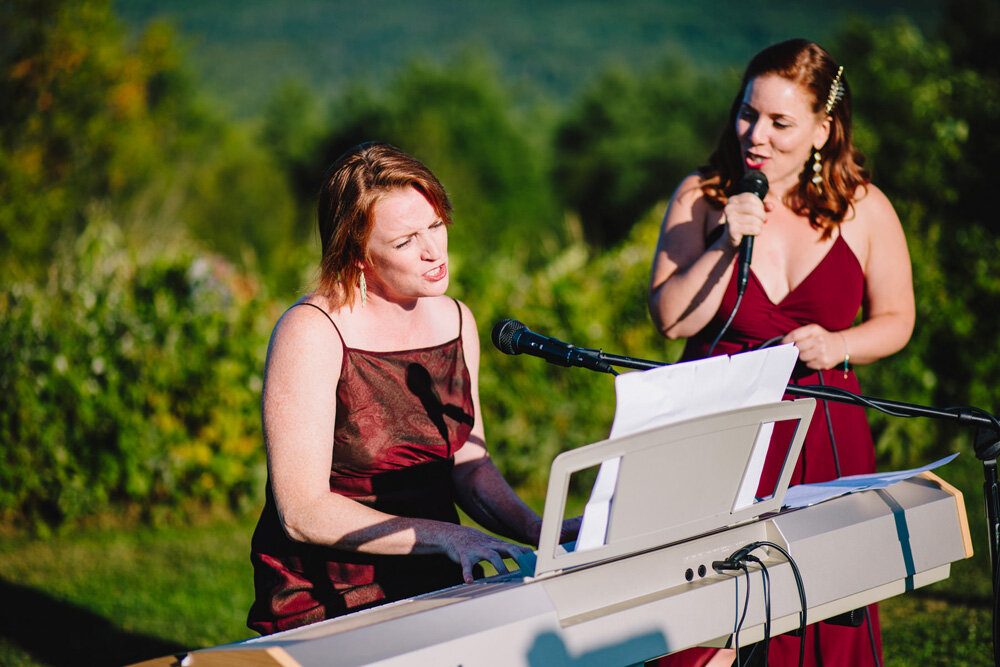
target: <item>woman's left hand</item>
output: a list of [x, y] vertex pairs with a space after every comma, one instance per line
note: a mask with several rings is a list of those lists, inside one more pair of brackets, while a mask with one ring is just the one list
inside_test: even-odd
[[846, 345], [842, 332], [831, 332], [816, 324], [809, 324], [790, 331], [782, 340], [783, 343], [792, 343], [796, 345], [799, 351], [799, 359], [809, 368], [815, 370], [822, 370], [834, 368], [845, 360], [847, 353]]

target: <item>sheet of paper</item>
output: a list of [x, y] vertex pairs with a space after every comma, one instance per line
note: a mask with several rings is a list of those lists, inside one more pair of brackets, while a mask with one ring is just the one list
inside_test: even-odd
[[859, 491], [885, 488], [899, 481], [910, 478], [948, 463], [959, 454], [956, 453], [919, 468], [895, 472], [864, 474], [845, 477], [825, 482], [799, 485], [789, 488], [785, 496], [784, 508], [798, 508], [810, 506], [838, 496]]
[[[797, 357], [797, 349], [791, 344], [728, 356], [721, 356], [665, 366], [651, 370], [626, 373], [616, 377], [616, 413], [609, 437], [616, 438], [688, 419], [735, 409], [780, 401], [788, 382]], [[611, 459], [602, 464], [585, 511], [577, 546], [581, 550], [604, 545], [620, 461]], [[764, 425], [755, 444], [747, 478], [737, 497], [737, 508], [752, 505], [771, 434], [771, 425]]]

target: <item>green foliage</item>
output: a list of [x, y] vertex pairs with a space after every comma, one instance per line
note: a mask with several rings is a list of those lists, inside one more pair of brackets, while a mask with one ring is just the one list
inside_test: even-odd
[[[570, 245], [533, 275], [520, 271], [507, 258], [497, 257], [485, 267], [495, 279], [480, 291], [468, 294], [467, 301], [477, 315], [482, 341], [487, 344], [494, 323], [510, 315], [528, 324], [533, 330], [585, 347], [603, 347], [610, 353], [669, 362], [679, 356], [681, 343], [664, 341], [650, 324], [645, 304], [649, 265], [662, 214], [662, 206], [645, 216], [625, 242], [605, 253], [592, 256], [582, 240]], [[557, 367], [535, 358], [505, 356], [493, 350], [483, 352], [480, 383], [491, 455], [512, 482], [538, 494], [545, 486], [550, 462], [559, 452], [607, 438], [615, 408], [613, 377], [582, 369]]]
[[516, 255], [519, 265], [531, 267], [558, 250], [563, 239], [563, 219], [547, 181], [548, 152], [539, 111], [519, 109], [499, 79], [494, 67], [482, 57], [469, 54], [444, 67], [418, 61], [401, 71], [383, 94], [364, 87], [356, 87], [333, 107], [330, 132], [322, 145], [321, 158], [312, 171], [312, 188], [317, 187], [323, 172], [342, 152], [361, 141], [380, 140], [395, 144], [427, 164], [446, 187], [453, 202], [455, 224], [450, 233], [455, 273], [465, 282], [478, 286], [491, 278], [480, 269], [481, 263], [501, 248]]
[[0, 14], [0, 30], [10, 41], [0, 54], [0, 166], [0, 278], [23, 280], [42, 276], [61, 239], [73, 239], [86, 223], [88, 209], [97, 201], [123, 226], [144, 237], [168, 238], [182, 226], [226, 256], [252, 266], [257, 260], [274, 280], [297, 284], [293, 240], [294, 199], [272, 156], [253, 144], [246, 129], [221, 121], [196, 94], [171, 27], [155, 22], [130, 43], [106, 0], [32, 2], [17, 0]]
[[0, 172], [0, 276], [33, 275], [52, 254], [55, 237], [77, 233], [84, 223], [86, 204], [94, 197], [127, 198], [145, 185], [167, 154], [163, 146], [171, 145], [179, 127], [188, 120], [175, 103], [186, 93], [186, 82], [178, 68], [178, 58], [169, 29], [153, 24], [130, 49], [125, 44], [123, 32], [113, 17], [106, 1], [69, 2], [16, 0], [0, 14], [0, 29], [7, 43], [0, 58]]
[[122, 247], [121, 235], [112, 224], [95, 221], [78, 239], [74, 252], [58, 258], [45, 285], [18, 283], [0, 291], [0, 394], [6, 398], [0, 406], [0, 517], [6, 523], [26, 523], [39, 529], [122, 505], [143, 510], [148, 517], [198, 504], [224, 504], [238, 509], [258, 497], [264, 481], [259, 418], [260, 367], [269, 320], [259, 286], [216, 256], [162, 249], [154, 256], [141, 256]]
[[[995, 381], [1000, 365], [994, 344], [1000, 321], [1000, 279], [992, 267], [1000, 247], [997, 234], [1000, 229], [983, 193], [991, 190], [992, 166], [1000, 156], [1000, 144], [994, 131], [1000, 119], [1000, 77], [988, 67], [973, 69], [954, 64], [949, 44], [926, 37], [909, 22], [900, 20], [880, 27], [858, 21], [846, 27], [835, 50], [844, 54], [854, 96], [859, 142], [871, 158], [874, 180], [893, 202], [905, 228], [911, 252], [917, 301], [917, 327], [906, 351], [863, 370], [870, 393], [929, 405], [972, 405], [996, 411]], [[969, 450], [970, 435], [924, 420], [910, 422], [876, 416], [880, 455], [895, 464], [909, 463], [959, 448]], [[989, 12], [969, 20], [995, 24], [975, 30], [1000, 30], [1000, 17]]]
[[621, 68], [607, 70], [579, 99], [558, 128], [555, 138], [556, 156], [553, 181], [565, 204], [580, 216], [586, 238], [595, 246], [606, 247], [623, 239], [633, 224], [654, 204], [668, 194], [665, 189], [679, 182], [705, 160], [714, 148], [736, 86], [730, 77], [699, 72], [683, 61], [669, 59], [651, 73], [639, 75]]
[[[140, 28], [153, 17], [168, 18], [193, 39], [192, 58], [208, 87], [217, 91], [227, 110], [241, 117], [255, 116], [277, 86], [288, 79], [302, 80], [324, 96], [337, 97], [358, 78], [383, 85], [416, 54], [443, 63], [471, 44], [488, 47], [506, 78], [527, 84], [561, 101], [571, 100], [610, 62], [646, 65], [669, 53], [687, 55], [712, 68], [741, 67], [752, 54], [769, 44], [798, 35], [824, 43], [847, 16], [860, 15], [876, 19], [903, 12], [925, 28], [940, 16], [940, 0], [844, 0], [802, 6], [791, 2], [742, 2], [723, 0], [708, 6], [686, 0], [562, 0], [441, 2], [433, 0], [380, 0], [377, 4], [324, 0], [245, 0], [235, 3], [182, 0], [117, 0], [116, 9], [133, 28]], [[996, 0], [959, 0], [959, 4], [989, 3]], [[982, 41], [984, 54], [996, 41]]]

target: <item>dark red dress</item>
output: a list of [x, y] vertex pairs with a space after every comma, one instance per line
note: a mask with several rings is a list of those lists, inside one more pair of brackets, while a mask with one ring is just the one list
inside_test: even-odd
[[[751, 350], [800, 326], [815, 322], [831, 332], [849, 328], [859, 310], [863, 299], [865, 278], [860, 264], [842, 236], [838, 236], [828, 252], [808, 276], [777, 304], [772, 302], [752, 272], [740, 307], [730, 327], [713, 351], [713, 355], [730, 354]], [[875, 472], [875, 452], [868, 421], [863, 408], [835, 402], [818, 402], [792, 477], [791, 485], [827, 481], [842, 476]], [[807, 628], [805, 665], [875, 665], [867, 624], [854, 628], [818, 623]], [[682, 359], [687, 360], [705, 357], [711, 344], [737, 302], [736, 273], [734, 270], [719, 310], [710, 324], [688, 341]], [[775, 486], [794, 425], [786, 422], [776, 424], [771, 446], [766, 460], [758, 495], [768, 495]], [[853, 369], [844, 374], [842, 367], [817, 373], [798, 363], [791, 382], [802, 385], [823, 384], [861, 393]], [[798, 665], [799, 637], [784, 635], [771, 639], [769, 665]], [[701, 666], [714, 653], [714, 649], [692, 649], [659, 660], [661, 666]], [[881, 643], [876, 604], [869, 607], [875, 641], [881, 663]], [[836, 450], [835, 458], [826, 409], [829, 413]]]
[[[344, 347], [344, 357], [337, 389], [336, 420], [329, 489], [388, 514], [458, 523], [451, 476], [455, 453], [466, 441], [474, 423], [471, 381], [460, 337], [438, 346], [405, 351], [375, 352]], [[248, 626], [264, 635], [462, 583], [461, 568], [443, 555], [380, 556], [291, 541], [280, 525], [269, 480], [265, 505], [252, 539], [251, 558], [254, 569], [255, 600], [249, 612]]]

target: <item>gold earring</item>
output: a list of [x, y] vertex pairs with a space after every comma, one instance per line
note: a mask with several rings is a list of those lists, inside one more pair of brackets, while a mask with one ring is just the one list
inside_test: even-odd
[[819, 193], [822, 193], [822, 183], [823, 179], [822, 174], [822, 168], [821, 155], [819, 150], [814, 150], [814, 161], [812, 167], [814, 174], [811, 180], [816, 187]]
[[363, 272], [360, 273], [359, 283], [360, 295], [361, 307], [364, 307], [366, 305], [367, 295], [367, 289], [365, 276]]

